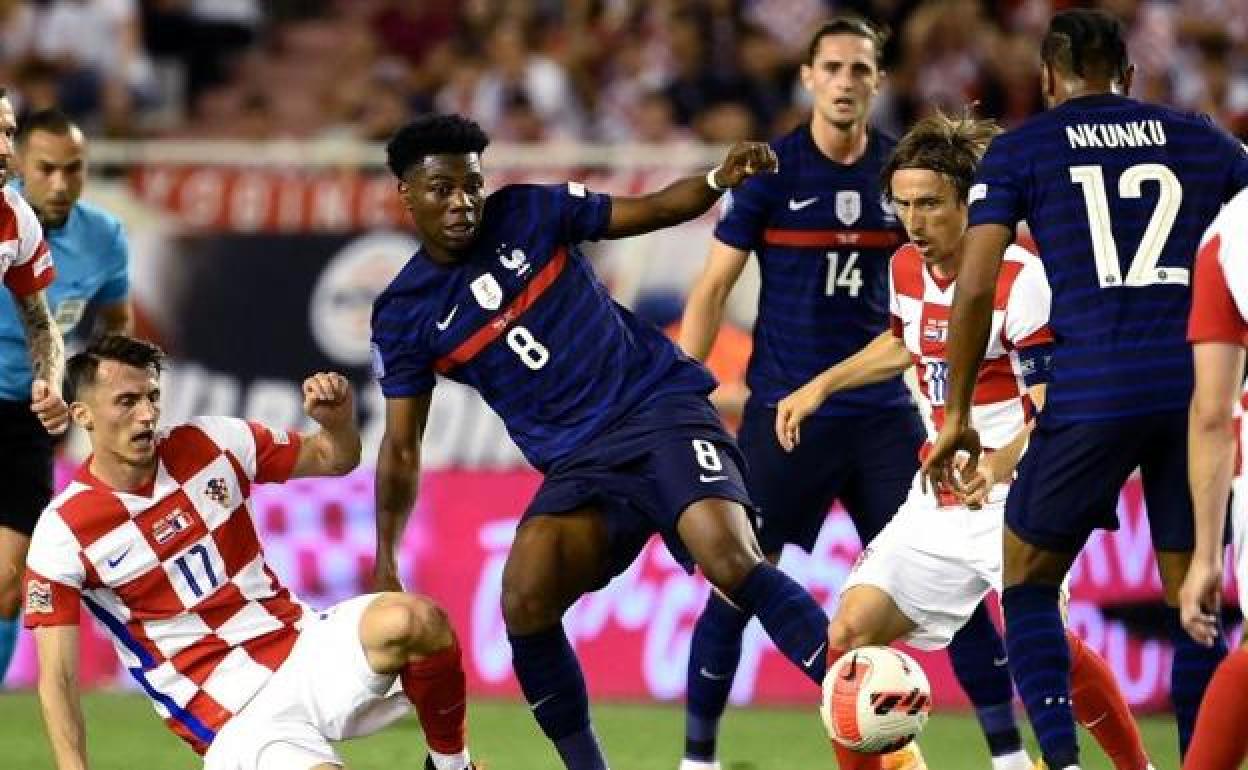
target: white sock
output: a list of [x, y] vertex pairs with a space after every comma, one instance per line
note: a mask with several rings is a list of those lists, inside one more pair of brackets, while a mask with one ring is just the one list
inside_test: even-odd
[[1033, 766], [1032, 761], [1025, 750], [1021, 749], [1009, 754], [992, 757], [992, 766], [993, 770], [1031, 770]]
[[716, 760], [709, 762], [684, 758], [681, 762], [679, 770], [720, 770], [720, 763]]
[[463, 751], [456, 754], [442, 754], [429, 749], [428, 753], [436, 770], [466, 770], [470, 764], [470, 757], [468, 749], [466, 747]]

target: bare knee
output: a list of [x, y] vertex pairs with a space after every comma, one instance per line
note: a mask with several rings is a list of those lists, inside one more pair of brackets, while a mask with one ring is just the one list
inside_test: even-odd
[[829, 649], [846, 651], [879, 643], [873, 630], [860, 619], [855, 617], [851, 613], [839, 612], [829, 623], [828, 638]]
[[1077, 553], [1048, 550], [1028, 543], [1020, 538], [1007, 526], [1004, 537], [1003, 586], [1008, 588], [1021, 584], [1032, 584], [1058, 586], [1062, 583], [1074, 562]]
[[7, 577], [0, 582], [0, 619], [13, 619], [18, 616], [21, 602], [21, 580], [14, 575], [11, 579]]
[[430, 599], [419, 595], [403, 593], [384, 593], [369, 610], [368, 622], [374, 637], [384, 645], [400, 648], [407, 656], [418, 656], [429, 655], [450, 647], [454, 641], [454, 633], [446, 613]]
[[763, 561], [760, 555], [747, 549], [738, 547], [733, 544], [726, 544], [716, 554], [703, 560], [699, 565], [706, 579], [722, 593], [730, 597], [740, 588], [751, 571]]

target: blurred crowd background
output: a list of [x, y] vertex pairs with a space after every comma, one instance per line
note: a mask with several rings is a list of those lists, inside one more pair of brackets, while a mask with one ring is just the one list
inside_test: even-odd
[[[506, 141], [713, 142], [778, 135], [799, 122], [808, 106], [797, 76], [813, 26], [830, 13], [851, 10], [887, 25], [892, 35], [887, 51], [888, 83], [876, 108], [876, 123], [897, 132], [926, 109], [979, 103], [979, 111], [1011, 126], [1039, 109], [1037, 85], [1038, 40], [1053, 10], [1086, 3], [1043, 0], [518, 0], [0, 0], [0, 82], [13, 85], [22, 112], [59, 103], [97, 137], [384, 138], [413, 115], [433, 110], [471, 114], [497, 139]], [[1095, 3], [1126, 21], [1137, 72], [1136, 95], [1209, 114], [1241, 137], [1248, 135], [1248, 0], [1104, 0]]]

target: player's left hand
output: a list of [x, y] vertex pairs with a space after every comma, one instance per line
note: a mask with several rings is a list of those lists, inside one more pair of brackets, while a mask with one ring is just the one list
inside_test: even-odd
[[1203, 646], [1212, 647], [1218, 635], [1218, 616], [1220, 608], [1222, 581], [1222, 572], [1219, 552], [1218, 559], [1193, 558], [1180, 591], [1180, 614], [1183, 627], [1194, 640]]
[[960, 489], [954, 491], [966, 507], [975, 510], [982, 508], [998, 478], [996, 469], [992, 462], [988, 460], [978, 464], [972, 472], [966, 469], [967, 459], [966, 455], [959, 455], [955, 462], [958, 477], [962, 484]]
[[779, 166], [777, 157], [772, 149], [766, 142], [739, 142], [732, 147], [723, 161], [715, 172], [715, 181], [721, 188], [733, 188], [751, 176], [762, 173], [775, 173]]
[[324, 427], [329, 428], [353, 423], [355, 419], [355, 409], [351, 386], [344, 376], [335, 372], [319, 372], [305, 379], [302, 386], [305, 413], [312, 419]]
[[[964, 490], [960, 477], [974, 478], [978, 465], [982, 448], [978, 432], [967, 423], [956, 423], [947, 415], [946, 420], [930, 451], [922, 464], [921, 475], [922, 488], [926, 492], [936, 493], [941, 489], [947, 489], [961, 496]], [[960, 452], [966, 452], [965, 463], [960, 470], [953, 465]]]
[[70, 417], [68, 407], [58, 389], [54, 388], [44, 379], [35, 379], [32, 384], [31, 393], [31, 410], [40, 421], [49, 434], [58, 435], [64, 432], [68, 427]]

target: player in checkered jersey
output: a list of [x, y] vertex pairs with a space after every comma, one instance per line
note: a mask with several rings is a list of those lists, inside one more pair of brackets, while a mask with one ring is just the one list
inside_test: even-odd
[[[992, 453], [967, 481], [965, 494], [926, 494], [916, 474], [908, 498], [878, 536], [870, 542], [848, 578], [829, 632], [829, 662], [849, 649], [904, 639], [920, 649], [943, 649], [992, 588], [1000, 591], [1004, 501], [1016, 466], [1027, 442], [1033, 414], [1043, 404], [1053, 339], [1048, 324], [1051, 293], [1041, 261], [1016, 244], [1008, 249], [995, 300], [991, 344], [976, 381], [972, 421]], [[912, 366], [917, 368], [920, 388], [931, 409], [930, 441], [943, 422], [947, 364], [945, 358], [949, 313], [967, 225], [967, 196], [980, 155], [997, 128], [991, 122], [948, 118], [938, 113], [917, 123], [900, 143], [881, 171], [890, 195], [911, 240], [893, 255], [890, 265], [891, 327], [858, 353], [827, 370], [779, 403], [774, 431], [784, 449], [791, 452], [801, 440], [800, 426], [833, 393], [893, 378]], [[1092, 730], [1119, 770], [1143, 770], [1150, 767], [1135, 724], [1107, 665], [1075, 636], [1069, 635], [1078, 717]], [[993, 754], [993, 770], [1030, 770], [1031, 759], [1021, 748]], [[855, 754], [837, 746], [841, 770], [880, 768], [878, 757]], [[1014, 694], [1008, 687], [999, 700], [1009, 705]]]
[[[1248, 191], [1242, 191], [1226, 205], [1205, 234], [1196, 261], [1188, 335], [1193, 347], [1195, 386], [1192, 399], [1188, 446], [1190, 484], [1195, 516], [1195, 552], [1180, 593], [1182, 625], [1197, 642], [1210, 647], [1217, 641], [1223, 570], [1223, 545], [1228, 495], [1234, 482], [1233, 524], [1235, 568], [1240, 588], [1240, 606], [1248, 606], [1248, 545], [1244, 531], [1248, 522], [1247, 462], [1242, 447], [1245, 423], [1240, 415], [1241, 444], [1237, 453], [1233, 407], [1238, 397], [1248, 403], [1243, 377], [1248, 331], [1248, 242], [1243, 226], [1248, 216]], [[1205, 692], [1184, 767], [1202, 770], [1235, 770], [1248, 753], [1248, 701], [1242, 695], [1248, 684], [1248, 646], [1242, 646], [1223, 660]]]
[[319, 613], [299, 602], [266, 564], [249, 507], [251, 485], [307, 476], [342, 475], [359, 464], [360, 444], [351, 389], [342, 375], [320, 372], [304, 381], [305, 412], [321, 429], [301, 436], [228, 417], [205, 417], [159, 429], [161, 350], [150, 343], [115, 334], [94, 342], [68, 362], [72, 417], [88, 434], [93, 452], [67, 488], [46, 508], [33, 533], [25, 580], [25, 623], [34, 630], [40, 665], [39, 694], [59, 770], [87, 767], [87, 746], [76, 678], [80, 603], [111, 633], [118, 655], [171, 730], [204, 756], [206, 770], [322, 770], [344, 765], [329, 742], [378, 731], [414, 704], [427, 737], [426, 770], [464, 770], [471, 767], [465, 743], [465, 682], [458, 643], [443, 611], [423, 597], [397, 592], [360, 596]]

